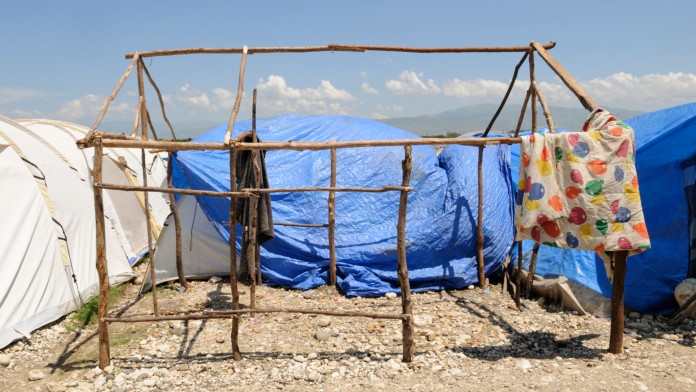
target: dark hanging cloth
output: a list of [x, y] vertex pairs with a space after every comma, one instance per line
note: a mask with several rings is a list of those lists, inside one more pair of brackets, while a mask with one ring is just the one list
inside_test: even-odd
[[[265, 164], [265, 151], [260, 151], [256, 154], [248, 150], [241, 150], [237, 152], [235, 164], [237, 183], [237, 190], [248, 188], [269, 188], [269, 184]], [[274, 233], [270, 193], [260, 193], [256, 211], [257, 243], [261, 244], [273, 238]], [[243, 233], [241, 255], [241, 271], [248, 271], [248, 248], [251, 242], [249, 236], [249, 230], [253, 213], [251, 209], [252, 205], [251, 198], [238, 198], [236, 208], [236, 220], [242, 225]], [[240, 135], [241, 142], [253, 142], [253, 137], [250, 131]], [[255, 154], [257, 158], [256, 163], [261, 176], [258, 182], [253, 158]]]

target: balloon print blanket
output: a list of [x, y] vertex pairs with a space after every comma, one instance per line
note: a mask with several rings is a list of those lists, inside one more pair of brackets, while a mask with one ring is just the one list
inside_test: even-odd
[[584, 124], [581, 132], [570, 133], [536, 134], [522, 137], [520, 174], [516, 203], [517, 240], [530, 239], [543, 244], [563, 248], [594, 250], [605, 262], [610, 282], [612, 278], [611, 251], [627, 250], [631, 256], [651, 247], [643, 215], [635, 166], [635, 150], [633, 129], [602, 108], [595, 109]]

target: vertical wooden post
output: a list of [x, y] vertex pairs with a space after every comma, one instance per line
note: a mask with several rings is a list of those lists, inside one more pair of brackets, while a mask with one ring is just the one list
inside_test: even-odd
[[[328, 198], [328, 223], [329, 259], [329, 284], [336, 287], [337, 282], [336, 259], [335, 234], [335, 220], [336, 216], [335, 209], [335, 191], [330, 191]], [[330, 151], [331, 157], [331, 162], [330, 187], [336, 187], [337, 170], [336, 153], [336, 149], [332, 148]]]
[[[247, 249], [247, 256], [250, 284], [249, 292], [250, 298], [250, 309], [255, 309], [255, 305], [256, 275], [255, 271], [256, 267], [256, 253], [258, 241], [257, 235], [258, 227], [258, 210], [259, 196], [257, 193], [256, 197], [252, 197], [249, 204], [249, 213], [250, 221], [247, 230], [247, 238], [249, 242]], [[257, 150], [252, 150], [250, 156], [254, 173], [254, 187], [258, 189], [261, 185], [261, 172], [258, 161], [260, 152]], [[256, 131], [256, 88], [253, 92], [252, 111], [252, 142], [258, 142]], [[255, 313], [251, 313], [249, 317], [254, 317]]]
[[625, 278], [627, 269], [626, 260], [628, 255], [628, 251], [615, 251], [612, 256], [614, 263], [614, 270], [612, 287], [611, 310], [611, 319], [609, 353], [618, 354], [623, 351], [624, 317], [624, 298]]
[[537, 259], [538, 254], [540, 245], [539, 243], [535, 243], [532, 252], [528, 274], [527, 278], [525, 294], [525, 298], [529, 299], [532, 289], [535, 271]]
[[[178, 212], [178, 207], [176, 204], [175, 196], [173, 193], [169, 193], [170, 207], [174, 220], [176, 240], [176, 265], [179, 282], [179, 284], [187, 290], [191, 289], [187, 281], [183, 270], [182, 249], [181, 226], [180, 218]], [[167, 186], [172, 189], [173, 153], [171, 150], [168, 154], [167, 177]]]
[[[406, 231], [408, 191], [402, 190], [400, 196], [397, 230], [398, 277], [400, 285], [402, 305], [402, 313], [409, 316], [402, 321], [403, 362], [410, 362], [413, 360], [414, 348], [414, 331], [413, 308], [411, 297], [406, 256]], [[403, 178], [402, 179], [402, 187], [409, 187], [412, 166], [411, 145], [404, 146], [405, 154], [405, 158], [402, 163]]]
[[[229, 224], [229, 231], [230, 239], [229, 243], [230, 259], [230, 280], [232, 300], [232, 310], [239, 310], [239, 294], [237, 281], [236, 248], [236, 211], [237, 197], [231, 196], [230, 201]], [[233, 354], [233, 359], [237, 361], [241, 360], [241, 356], [238, 344], [239, 322], [239, 314], [232, 314], [231, 343]], [[237, 151], [231, 146], [229, 151], [230, 185], [230, 191], [233, 192], [237, 190], [236, 177], [236, 169], [235, 164]]]
[[[99, 282], [98, 324], [99, 340], [99, 367], [103, 369], [110, 364], [110, 347], [108, 329], [108, 323], [102, 321], [108, 314], [109, 283], [109, 279], [107, 262], [106, 258], [105, 229], [105, 222], [103, 198], [103, 192], [101, 188], [93, 188], [95, 208], [96, 236], [96, 267], [98, 272]], [[93, 183], [102, 183], [102, 168], [103, 152], [102, 141], [100, 137], [95, 137], [94, 144]]]
[[516, 286], [515, 297], [515, 303], [517, 308], [520, 309], [521, 297], [521, 282], [522, 260], [523, 256], [522, 247], [523, 241], [516, 241], [518, 254], [517, 261], [517, 270], [515, 288]]
[[[144, 210], [146, 223], [147, 233], [148, 254], [150, 259], [150, 265], [151, 289], [153, 301], [153, 308], [155, 316], [159, 316], [156, 287], [156, 276], [155, 260], [152, 245], [153, 240], [151, 222], [149, 203], [149, 195], [148, 191], [143, 191], [144, 201]], [[146, 107], [143, 76], [143, 62], [139, 59], [137, 69], [138, 85], [141, 107], [141, 136], [143, 140], [148, 140], [148, 113]], [[141, 148], [141, 165], [143, 186], [147, 188], [147, 172], [145, 152], [144, 148]]]
[[534, 56], [534, 52], [532, 51], [529, 56], [529, 65], [530, 79], [531, 99], [532, 131], [531, 129], [532, 134], [535, 134], [537, 130], [537, 104], [536, 91], [534, 87], [535, 81]]
[[[252, 138], [253, 142], [258, 142], [258, 138], [256, 132], [256, 127], [257, 89], [253, 89], [252, 112]], [[262, 284], [261, 264], [260, 257], [260, 244], [256, 240], [255, 255], [256, 281], [259, 285]], [[255, 181], [255, 187], [260, 189], [261, 183], [261, 172], [258, 166], [256, 159], [254, 159]], [[257, 151], [255, 151], [256, 154], [261, 154]]]
[[477, 238], [476, 242], [477, 248], [477, 270], [479, 282], [479, 287], [483, 288], [486, 286], [484, 257], [483, 252], [484, 239], [483, 232], [483, 175], [482, 171], [483, 161], [483, 152], [484, 146], [479, 146], [478, 151], [478, 205], [477, 228]]

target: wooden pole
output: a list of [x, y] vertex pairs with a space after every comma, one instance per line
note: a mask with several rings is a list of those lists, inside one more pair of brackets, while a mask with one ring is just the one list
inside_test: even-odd
[[537, 130], [537, 111], [536, 94], [536, 90], [534, 89], [535, 79], [534, 57], [534, 53], [531, 51], [529, 58], [530, 85], [531, 91], [531, 104], [532, 126], [532, 131], [531, 129], [532, 134], [535, 134]]
[[[169, 193], [170, 207], [174, 220], [176, 240], [176, 265], [179, 282], [179, 284], [187, 290], [190, 290], [190, 286], [187, 281], [183, 268], [182, 251], [181, 224], [175, 197], [173, 193]], [[173, 155], [173, 152], [168, 152], [167, 181], [168, 188], [172, 188]]]
[[[146, 223], [148, 251], [150, 262], [150, 268], [151, 288], [153, 304], [153, 309], [155, 316], [159, 316], [159, 312], [156, 287], [156, 267], [154, 254], [152, 245], [153, 241], [150, 212], [149, 203], [149, 192], [143, 191], [144, 203], [144, 211]], [[137, 70], [139, 95], [141, 104], [141, 137], [143, 141], [148, 141], [148, 118], [146, 106], [142, 67], [144, 66], [141, 58], [138, 62]], [[148, 181], [145, 152], [144, 148], [141, 148], [141, 166], [143, 187], [147, 189]]]
[[324, 227], [328, 228], [330, 226], [327, 224], [305, 224], [301, 223], [285, 222], [273, 222], [274, 226], [289, 226], [298, 227], [319, 228], [324, 228]]
[[[247, 266], [249, 273], [249, 305], [251, 309], [255, 309], [256, 276], [255, 271], [256, 250], [257, 240], [257, 227], [258, 205], [258, 198], [252, 198], [248, 204], [250, 221], [248, 226], [246, 229], [248, 245], [246, 249], [247, 261]], [[256, 316], [252, 312], [251, 317]]]
[[522, 58], [515, 67], [513, 75], [511, 81], [505, 94], [497, 110], [488, 125], [482, 136], [483, 137], [487, 137], [494, 124], [506, 103], [513, 88], [520, 68], [525, 61], [530, 52], [525, 52]]
[[549, 108], [537, 84], [535, 83], [532, 85], [536, 95], [542, 107], [543, 113], [547, 122], [549, 129], [550, 133], [556, 133], [555, 124]]
[[[403, 362], [412, 362], [414, 353], [414, 334], [413, 307], [411, 298], [410, 285], [406, 255], [406, 234], [407, 212], [408, 192], [402, 191], [400, 195], [399, 210], [397, 229], [397, 244], [398, 278], [400, 285], [402, 305], [402, 314], [409, 315], [402, 320]], [[405, 154], [405, 158], [402, 163], [403, 178], [402, 179], [402, 186], [409, 186], [412, 166], [412, 161], [411, 146], [404, 146]]]
[[120, 322], [125, 323], [150, 322], [174, 320], [195, 320], [218, 319], [228, 319], [236, 315], [255, 312], [260, 313], [291, 313], [334, 316], [339, 317], [361, 317], [377, 319], [384, 319], [405, 320], [412, 316], [405, 314], [385, 314], [364, 312], [348, 311], [337, 311], [319, 310], [288, 308], [258, 308], [256, 309], [242, 309], [231, 311], [211, 311], [200, 314], [190, 314], [164, 315], [155, 317], [149, 316], [117, 317], [106, 317], [101, 320], [106, 323]]
[[514, 138], [518, 139], [519, 138], [519, 134], [524, 120], [526, 109], [527, 106], [531, 95], [531, 89], [532, 91], [531, 85], [530, 87], [527, 91], [525, 97], [524, 102], [521, 108], [521, 111], [515, 131], [514, 136]]
[[386, 186], [379, 188], [341, 187], [331, 188], [333, 187], [304, 187], [282, 188], [245, 188], [236, 192], [224, 192], [175, 188], [149, 187], [112, 184], [103, 184], [94, 184], [94, 186], [106, 189], [125, 191], [143, 191], [163, 193], [169, 193], [191, 195], [229, 197], [233, 195], [237, 197], [259, 197], [255, 194], [262, 193], [277, 193], [300, 192], [356, 192], [377, 193], [395, 191], [413, 191], [413, 187], [391, 186]]
[[[322, 52], [328, 51], [335, 52], [354, 52], [377, 51], [402, 52], [413, 53], [492, 53], [525, 52], [529, 50], [529, 46], [491, 47], [438, 47], [426, 48], [395, 46], [357, 45], [330, 44], [325, 46], [291, 47], [260, 47], [247, 49], [248, 54], [289, 53]], [[132, 58], [138, 54], [143, 58], [150, 57], [197, 54], [238, 54], [243, 53], [244, 48], [185, 48], [183, 49], [176, 49], [129, 53], [125, 55], [126, 60]], [[552, 49], [557, 44], [554, 42], [550, 42], [542, 46], [546, 49]]]
[[147, 113], [147, 117], [148, 121], [149, 129], [152, 133], [154, 141], [155, 140], [159, 140], [157, 135], [156, 130], [152, 122], [151, 117], [148, 109]]
[[158, 87], [151, 76], [148, 69], [143, 62], [143, 68], [144, 72], [148, 79], [151, 85], [157, 94], [160, 105], [161, 112], [162, 116], [170, 131], [171, 136], [173, 141], [177, 141], [175, 133], [171, 124], [167, 116], [165, 111], [163, 99], [160, 91]]
[[231, 115], [228, 124], [224, 141], [225, 144], [229, 144], [232, 132], [240, 106], [242, 98], [244, 81], [244, 77], [247, 54], [248, 49], [245, 44], [242, 51], [242, 56], [239, 73], [237, 94]]
[[551, 56], [543, 46], [533, 41], [531, 44], [535, 50], [549, 66], [559, 77], [563, 82], [576, 96], [584, 107], [589, 111], [591, 111], [598, 107], [594, 100], [587, 94], [567, 71], [567, 70]]
[[477, 271], [479, 282], [479, 287], [483, 289], [486, 285], [485, 268], [483, 249], [484, 242], [483, 227], [483, 205], [484, 201], [483, 196], [483, 173], [482, 169], [483, 163], [483, 146], [478, 146], [478, 160], [477, 164], [478, 176], [478, 202], [477, 225], [477, 238], [476, 242], [477, 250]]
[[528, 273], [526, 285], [525, 296], [526, 299], [529, 299], [532, 291], [534, 277], [537, 259], [538, 254], [540, 245], [539, 243], [535, 243], [532, 252]]
[[123, 191], [143, 191], [162, 193], [208, 196], [227, 197], [233, 196], [238, 197], [257, 197], [256, 195], [248, 191], [234, 192], [223, 192], [175, 188], [149, 187], [113, 184], [95, 183], [93, 187], [98, 188]]
[[522, 251], [522, 241], [516, 241], [518, 251], [517, 264], [517, 271], [515, 287], [516, 287], [515, 296], [515, 303], [517, 308], [520, 309], [521, 307], [521, 287], [522, 279], [521, 277], [523, 252]]
[[[95, 208], [96, 234], [96, 267], [98, 272], [99, 282], [99, 292], [98, 315], [100, 320], [98, 325], [99, 345], [99, 367], [103, 369], [110, 364], [110, 349], [108, 329], [108, 323], [101, 321], [108, 313], [109, 289], [109, 279], [106, 255], [105, 222], [103, 195], [101, 188], [93, 188]], [[96, 138], [95, 142], [93, 172], [93, 177], [94, 181], [101, 181], [102, 175], [103, 149], [100, 138]]]
[[[236, 311], [239, 310], [239, 293], [237, 281], [237, 271], [236, 258], [237, 254], [236, 247], [236, 210], [237, 198], [233, 193], [230, 198], [229, 227], [229, 234], [230, 238], [229, 242], [230, 260], [230, 280], [232, 299], [232, 310]], [[233, 358], [236, 362], [241, 360], [240, 350], [238, 344], [239, 322], [239, 315], [235, 314], [232, 316], [231, 343], [233, 354]], [[236, 150], [230, 147], [229, 152], [230, 184], [231, 193], [237, 190], [236, 171], [235, 163], [236, 159]]]
[[[335, 191], [329, 191], [328, 200], [328, 231], [329, 253], [329, 284], [332, 286], [336, 286], [337, 282], [336, 257], [335, 234], [335, 223], [336, 219], [335, 204], [335, 198], [336, 196]], [[331, 158], [330, 187], [335, 188], [336, 186], [337, 172], [337, 159], [336, 148], [330, 150]]]
[[626, 260], [628, 255], [628, 251], [615, 251], [612, 256], [614, 264], [614, 272], [612, 285], [611, 314], [610, 340], [608, 353], [618, 354], [623, 351], [624, 315], [624, 297], [625, 277], [627, 269], [626, 266]]
[[127, 69], [121, 77], [119, 81], [114, 89], [110, 95], [106, 98], [104, 103], [97, 118], [93, 124], [89, 131], [85, 137], [85, 141], [91, 139], [94, 133], [97, 129], [101, 122], [110, 104], [116, 97], [122, 86], [127, 78], [130, 74], [135, 64], [140, 61], [140, 55], [136, 52], [131, 56], [132, 60]]
[[135, 138], [137, 134], [137, 131], [140, 126], [140, 116], [142, 109], [143, 98], [142, 95], [139, 99], [138, 105], [136, 109], [133, 125], [130, 135], [130, 138]]
[[[253, 89], [252, 110], [252, 139], [255, 143], [259, 141], [257, 136], [256, 125], [257, 93], [257, 89]], [[260, 254], [260, 245], [256, 239], [255, 254], [255, 259], [256, 281], [260, 286], [262, 283], [261, 263]], [[256, 154], [254, 157], [255, 183], [256, 188], [261, 188], [261, 172], [257, 158], [259, 153], [255, 150], [252, 155]]]

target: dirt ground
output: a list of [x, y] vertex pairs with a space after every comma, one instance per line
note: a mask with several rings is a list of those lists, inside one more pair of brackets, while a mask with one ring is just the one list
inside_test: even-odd
[[[103, 372], [97, 369], [96, 324], [71, 332], [69, 317], [35, 332], [30, 340], [17, 342], [0, 353], [0, 390], [91, 391], [95, 390], [210, 391], [228, 387], [252, 387], [257, 390], [320, 391], [351, 391], [355, 390], [404, 391], [534, 390], [547, 391], [696, 391], [696, 322], [690, 319], [672, 328], [662, 316], [632, 314], [626, 319], [625, 354], [608, 355], [609, 320], [577, 315], [560, 309], [558, 305], [535, 300], [524, 301], [525, 308], [519, 312], [498, 284], [486, 289], [471, 289], [415, 294], [416, 353], [414, 363], [401, 363], [401, 321], [270, 313], [242, 318], [240, 332], [241, 362], [234, 362], [230, 353], [230, 320], [178, 321], [133, 324], [115, 323], [110, 326], [112, 365]], [[400, 298], [346, 298], [327, 286], [305, 292], [260, 286], [257, 290], [257, 306], [400, 313]], [[229, 282], [192, 282], [192, 291], [180, 293], [175, 285], [157, 289], [161, 314], [229, 309]], [[152, 300], [149, 294], [133, 303], [138, 287], [131, 284], [110, 313], [124, 316], [152, 314]], [[241, 287], [242, 303], [248, 303], [249, 287]]]

